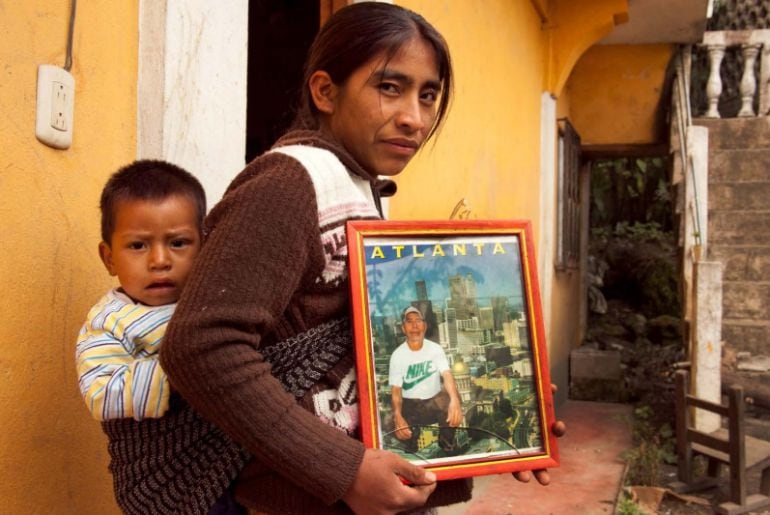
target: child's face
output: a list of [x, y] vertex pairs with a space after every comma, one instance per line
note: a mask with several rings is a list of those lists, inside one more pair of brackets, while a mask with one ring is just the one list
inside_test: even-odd
[[132, 200], [119, 202], [115, 207], [115, 228], [109, 243], [101, 242], [99, 248], [101, 257], [110, 275], [117, 276], [124, 292], [136, 301], [151, 306], [156, 306], [173, 303], [178, 300], [201, 246], [201, 239], [197, 219], [196, 205], [192, 199], [183, 195], [174, 195], [159, 201]]

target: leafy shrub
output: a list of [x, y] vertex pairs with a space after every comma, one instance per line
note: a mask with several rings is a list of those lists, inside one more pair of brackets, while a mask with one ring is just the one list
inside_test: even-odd
[[667, 423], [657, 426], [654, 422], [654, 414], [652, 408], [646, 404], [636, 408], [634, 412], [633, 431], [634, 447], [623, 454], [628, 466], [628, 472], [626, 478], [626, 485], [651, 486], [658, 486], [663, 463], [676, 464], [676, 455], [675, 440], [673, 431]]

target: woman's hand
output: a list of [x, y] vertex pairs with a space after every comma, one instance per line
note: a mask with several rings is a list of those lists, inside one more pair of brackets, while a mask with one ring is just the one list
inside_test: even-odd
[[[532, 476], [533, 475], [540, 484], [544, 486], [550, 484], [550, 476], [545, 468], [539, 470], [514, 472], [513, 475], [519, 481], [526, 483], [530, 481]], [[555, 436], [560, 437], [566, 433], [566, 424], [562, 421], [556, 421], [552, 426], [552, 431]]]
[[423, 506], [436, 487], [436, 479], [433, 473], [410, 463], [391, 452], [375, 449], [367, 449], [355, 480], [342, 499], [356, 514], [391, 515]]

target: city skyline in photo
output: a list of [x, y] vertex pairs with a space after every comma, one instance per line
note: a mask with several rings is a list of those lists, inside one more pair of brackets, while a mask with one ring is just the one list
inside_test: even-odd
[[[428, 240], [424, 239], [410, 239], [406, 245], [403, 238], [372, 238], [363, 249], [366, 255], [366, 277], [370, 316], [400, 316], [400, 312], [414, 300], [424, 295], [423, 300], [431, 300], [436, 307], [445, 308], [452, 296], [452, 278], [467, 277], [475, 286], [474, 297], [479, 306], [491, 306], [493, 298], [506, 297], [510, 307], [524, 312], [526, 302], [523, 287], [520, 251], [517, 237], [452, 237]], [[422, 293], [415, 291], [418, 283], [425, 285]]]

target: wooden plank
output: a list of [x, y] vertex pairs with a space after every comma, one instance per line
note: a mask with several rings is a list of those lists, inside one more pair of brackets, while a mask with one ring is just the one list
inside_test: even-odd
[[688, 394], [687, 397], [687, 404], [690, 406], [703, 409], [720, 415], [726, 417], [729, 415], [728, 411], [728, 407], [706, 400], [699, 398], [693, 396]]
[[716, 437], [711, 434], [703, 433], [692, 429], [688, 429], [687, 434], [688, 440], [695, 446], [696, 444], [701, 445], [722, 453], [729, 454], [731, 449], [729, 440]]
[[720, 514], [731, 515], [738, 515], [753, 512], [765, 507], [770, 506], [770, 498], [763, 495], [755, 494], [747, 497], [745, 502], [743, 505], [739, 505], [733, 502], [727, 502], [719, 505], [716, 512]]
[[654, 143], [650, 144], [631, 144], [609, 145], [582, 145], [581, 150], [581, 158], [585, 161], [600, 159], [607, 159], [625, 157], [664, 157], [668, 155], [670, 150], [668, 143]]
[[745, 446], [746, 452], [745, 454], [746, 468], [749, 469], [753, 468], [759, 465], [765, 465], [760, 468], [767, 468], [770, 464], [770, 442], [750, 436], [745, 436]]

